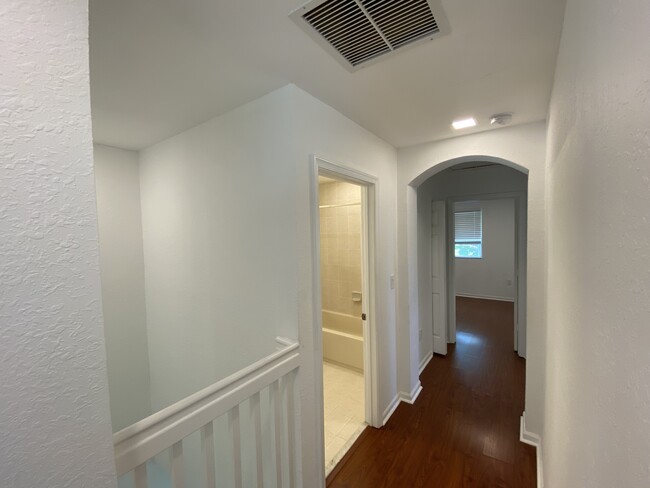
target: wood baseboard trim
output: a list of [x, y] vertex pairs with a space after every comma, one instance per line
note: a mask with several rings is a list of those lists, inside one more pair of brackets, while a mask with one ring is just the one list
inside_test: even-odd
[[423, 374], [422, 373], [433, 357], [433, 352], [429, 352], [423, 359], [420, 363], [419, 368], [419, 375]]
[[537, 486], [539, 488], [544, 488], [543, 471], [542, 446], [542, 441], [540, 436], [531, 432], [526, 429], [525, 412], [521, 415], [520, 426], [520, 441], [531, 446], [535, 447], [536, 451]]

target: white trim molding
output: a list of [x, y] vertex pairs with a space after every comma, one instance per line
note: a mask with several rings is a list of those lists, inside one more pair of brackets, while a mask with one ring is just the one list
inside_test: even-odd
[[395, 396], [383, 413], [383, 421], [382, 426], [385, 426], [392, 415], [400, 404], [400, 396], [401, 395], [397, 394]]
[[525, 412], [523, 412], [520, 422], [520, 441], [536, 448], [536, 458], [537, 480], [537, 488], [544, 488], [543, 473], [542, 443], [541, 437], [538, 435], [527, 430], [526, 429]]
[[[372, 426], [380, 427], [378, 390], [378, 375], [380, 358], [377, 351], [376, 322], [376, 290], [378, 286], [376, 272], [376, 232], [377, 226], [376, 199], [379, 183], [377, 177], [320, 157], [312, 153], [311, 160], [312, 174], [311, 183], [312, 203], [311, 208], [312, 238], [313, 302], [312, 300], [314, 322], [311, 332], [316, 351], [315, 359], [322, 361], [322, 312], [320, 262], [320, 217], [318, 195], [319, 176], [323, 175], [360, 186], [362, 191], [362, 235], [366, 237], [362, 239], [363, 283], [362, 295], [369, 298], [362, 303], [362, 312], [367, 314], [367, 320], [363, 321], [364, 336], [363, 347], [364, 357], [365, 422]], [[316, 403], [323, 405], [322, 374], [316, 381]], [[322, 422], [322, 411], [318, 415]]]
[[423, 359], [420, 363], [419, 368], [419, 375], [421, 375], [423, 371], [432, 359], [433, 357], [433, 353], [431, 350]]
[[[414, 404], [422, 390], [422, 386], [419, 380], [410, 393], [398, 392], [384, 411], [383, 416], [383, 421], [382, 426], [385, 426], [388, 421], [399, 405], [402, 402], [406, 403], [411, 405]], [[429, 356], [429, 360], [431, 359]]]
[[[225, 414], [239, 416], [239, 405], [270, 385], [275, 385], [275, 408], [287, 408], [288, 427], [287, 434], [289, 449], [290, 477], [294, 477], [297, 473], [295, 469], [295, 408], [293, 394], [293, 382], [296, 376], [293, 372], [299, 369], [301, 360], [298, 343], [282, 338], [278, 341], [288, 341], [290, 345], [191, 395], [128, 427], [113, 434], [116, 471], [119, 477], [135, 469], [135, 476], [146, 475], [146, 463], [156, 455], [175, 446], [179, 451], [178, 459], [182, 459], [182, 440], [193, 433], [200, 431], [202, 436], [212, 436], [213, 421]], [[281, 377], [289, 380], [286, 396], [286, 406], [279, 392]], [[206, 467], [214, 460], [214, 453], [205, 450]], [[276, 420], [276, 430], [279, 425]]]
[[411, 405], [414, 404], [422, 390], [422, 386], [420, 381], [418, 381], [410, 393], [411, 394], [402, 392], [399, 393], [400, 400]]

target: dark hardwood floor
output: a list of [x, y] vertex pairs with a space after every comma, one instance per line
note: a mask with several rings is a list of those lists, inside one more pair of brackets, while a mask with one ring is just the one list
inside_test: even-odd
[[414, 405], [401, 404], [383, 429], [367, 428], [327, 479], [327, 486], [341, 488], [413, 487], [522, 488], [536, 487], [536, 467], [535, 448], [519, 442], [519, 421], [524, 408], [525, 362], [513, 350], [513, 303], [465, 298], [457, 298], [457, 344], [450, 346], [447, 357], [436, 355], [421, 374], [423, 390]]

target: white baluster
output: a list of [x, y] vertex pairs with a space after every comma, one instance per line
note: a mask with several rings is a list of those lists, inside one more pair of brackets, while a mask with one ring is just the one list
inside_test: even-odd
[[242, 488], [242, 472], [241, 449], [240, 419], [239, 410], [239, 405], [237, 405], [228, 412], [229, 421], [232, 431], [233, 439], [234, 478], [235, 476], [235, 488]]
[[254, 439], [256, 451], [257, 482], [258, 488], [263, 488], [263, 463], [262, 440], [261, 418], [260, 401], [260, 394], [258, 391], [250, 398], [251, 414], [254, 430]]
[[294, 387], [296, 372], [294, 371], [286, 375], [283, 382], [286, 386], [287, 418], [288, 451], [289, 461], [289, 484], [290, 488], [294, 488], [296, 485], [296, 472], [295, 427], [296, 418], [295, 415], [295, 410]]
[[[294, 487], [301, 483], [299, 467], [300, 453], [298, 446], [298, 426], [296, 422], [296, 379], [300, 363], [297, 343], [293, 344], [190, 396], [154, 415], [120, 431], [114, 435], [116, 469], [118, 475], [130, 475], [135, 488], [149, 488], [147, 463], [142, 460], [151, 461], [157, 454], [169, 449], [171, 485], [175, 488], [183, 488], [184, 478], [183, 439], [197, 431], [201, 433], [201, 453], [202, 488], [216, 488], [216, 469], [214, 420], [227, 413], [229, 426], [231, 430], [234, 467], [234, 488], [242, 488], [244, 477], [248, 484], [248, 463], [242, 467], [244, 454], [255, 456], [256, 483], [250, 479], [250, 486], [263, 487], [265, 474], [270, 475], [273, 468], [264, 461], [264, 441], [273, 442], [276, 453], [274, 461], [277, 487]], [[240, 406], [247, 398], [250, 402], [250, 422], [256, 448], [250, 447], [251, 452], [242, 453], [242, 448], [248, 448], [248, 441], [242, 446]], [[273, 423], [274, 441], [263, 438], [263, 423]], [[261, 390], [268, 387], [270, 394], [270, 405], [261, 405]]]
[[277, 479], [276, 484], [277, 488], [281, 488], [283, 486], [282, 475], [282, 437], [283, 433], [282, 424], [281, 396], [280, 395], [279, 380], [277, 380], [271, 385], [271, 389], [274, 406], [274, 423], [275, 437], [276, 465], [276, 473]]
[[146, 462], [134, 468], [134, 484], [135, 488], [148, 488], [147, 470]]
[[171, 479], [173, 488], [183, 488], [184, 483], [183, 474], [183, 450], [182, 441], [177, 441], [172, 447], [170, 452], [171, 462]]
[[215, 461], [214, 445], [213, 422], [210, 422], [201, 428], [201, 445], [204, 463], [203, 462], [204, 472], [205, 488], [216, 488]]

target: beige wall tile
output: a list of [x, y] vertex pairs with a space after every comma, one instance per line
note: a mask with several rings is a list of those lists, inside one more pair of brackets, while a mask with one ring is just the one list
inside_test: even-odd
[[352, 291], [361, 291], [361, 210], [360, 206], [361, 196], [361, 190], [358, 186], [341, 182], [321, 184], [319, 190], [320, 205], [344, 205], [320, 209], [321, 225], [321, 272], [323, 292], [323, 308], [334, 312], [351, 315], [355, 317], [359, 316], [361, 309], [361, 303], [352, 301]]

